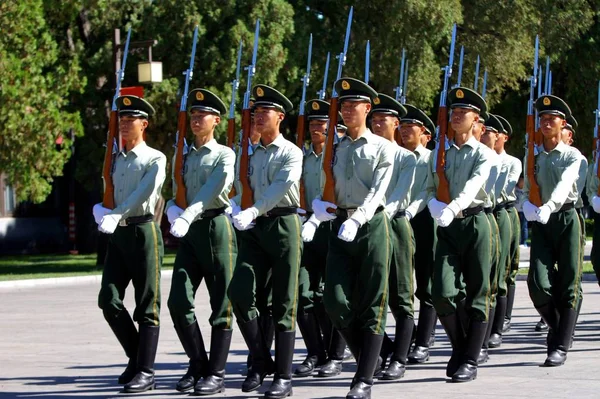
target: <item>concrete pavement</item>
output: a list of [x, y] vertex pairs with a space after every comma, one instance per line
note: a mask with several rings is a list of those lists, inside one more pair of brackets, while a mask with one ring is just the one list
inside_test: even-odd
[[[23, 287], [0, 287], [0, 398], [64, 398], [71, 397], [104, 398], [130, 396], [118, 393], [121, 387], [115, 381], [126, 365], [127, 359], [96, 305], [98, 282], [83, 280], [76, 284]], [[409, 366], [405, 378], [397, 382], [376, 382], [372, 398], [470, 398], [491, 397], [598, 398], [600, 394], [600, 292], [597, 282], [583, 282], [585, 297], [577, 329], [577, 337], [566, 364], [557, 368], [539, 368], [545, 358], [545, 335], [533, 331], [538, 318], [530, 303], [525, 281], [518, 281], [512, 330], [506, 335], [502, 347], [491, 351], [491, 360], [480, 367], [478, 380], [464, 384], [446, 383], [445, 368], [450, 352], [448, 341], [439, 323], [437, 327], [437, 341], [430, 361], [422, 365]], [[157, 359], [157, 389], [148, 393], [133, 395], [138, 398], [183, 397], [172, 388], [188, 366], [187, 361], [172, 325], [166, 303], [171, 277], [165, 274], [162, 280], [163, 294], [162, 327]], [[344, 398], [356, 367], [353, 361], [348, 361], [341, 376], [331, 379], [303, 378], [294, 380], [294, 398]], [[262, 397], [272, 378], [267, 379], [259, 393], [243, 394], [239, 388], [244, 378], [239, 373], [245, 363], [246, 349], [240, 333], [235, 330], [227, 368], [226, 393], [214, 397], [251, 398]], [[210, 342], [210, 329], [207, 321], [209, 310], [205, 286], [200, 286], [197, 302], [197, 312], [205, 342]], [[299, 364], [305, 356], [305, 347], [298, 332], [294, 363]], [[395, 322], [389, 313], [387, 332], [393, 335]], [[133, 302], [131, 286], [125, 302], [130, 306]]]

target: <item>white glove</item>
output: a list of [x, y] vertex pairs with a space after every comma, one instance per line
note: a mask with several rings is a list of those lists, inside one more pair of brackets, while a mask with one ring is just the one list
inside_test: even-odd
[[455, 215], [453, 211], [447, 207], [445, 207], [442, 211], [440, 215], [436, 220], [439, 226], [442, 227], [448, 227], [454, 219]]
[[172, 224], [171, 226], [170, 233], [175, 237], [180, 238], [186, 235], [190, 227], [190, 225], [185, 219], [181, 218], [177, 218]]
[[309, 219], [302, 227], [301, 235], [304, 242], [311, 242], [313, 239], [315, 234], [318, 227], [321, 222], [313, 215], [309, 218]]
[[344, 241], [348, 242], [352, 242], [355, 238], [359, 228], [360, 227], [358, 222], [352, 219], [347, 219], [341, 226], [338, 233], [338, 238]]
[[525, 218], [529, 221], [538, 221], [538, 216], [539, 208], [531, 203], [530, 201], [525, 201], [523, 204], [523, 211]]
[[108, 214], [103, 217], [102, 218], [100, 223], [98, 227], [98, 230], [103, 233], [110, 234], [114, 233], [118, 224], [120, 220], [120, 215]]
[[258, 215], [258, 209], [254, 207], [251, 207], [247, 209], [240, 212], [232, 217], [234, 225], [238, 230], [242, 231], [247, 230], [254, 227], [254, 221]]
[[596, 196], [593, 196], [592, 200], [592, 204], [593, 208], [596, 213], [600, 213], [600, 197]]
[[413, 217], [411, 213], [407, 211], [405, 211], [405, 217], [406, 217], [409, 222]]
[[321, 222], [333, 220], [337, 217], [336, 216], [327, 212], [327, 208], [337, 209], [337, 205], [329, 202], [318, 200], [320, 199], [314, 199], [312, 203], [313, 212], [315, 217]]
[[169, 223], [172, 224], [176, 219], [180, 217], [184, 210], [176, 205], [171, 205], [167, 210], [167, 215]]
[[436, 219], [440, 217], [442, 212], [447, 205], [446, 203], [436, 200], [438, 199], [433, 198], [429, 201], [428, 206], [429, 210], [432, 217]]
[[106, 214], [110, 213], [111, 210], [102, 206], [102, 203], [99, 203], [93, 206], [93, 215], [96, 223], [99, 224], [102, 219]]
[[547, 205], [542, 205], [538, 210], [537, 215], [537, 219], [539, 223], [545, 224], [547, 223], [550, 217], [552, 212], [549, 206]]
[[230, 199], [231, 209], [231, 215], [232, 217], [237, 215], [237, 214], [241, 212], [241, 208], [240, 206], [236, 204], [234, 200]]

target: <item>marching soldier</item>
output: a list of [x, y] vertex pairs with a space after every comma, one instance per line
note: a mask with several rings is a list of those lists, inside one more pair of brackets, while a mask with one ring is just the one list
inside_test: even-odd
[[[224, 210], [229, 204], [228, 196], [234, 177], [235, 154], [232, 149], [217, 143], [214, 137], [214, 129], [220, 122], [221, 114], [226, 113], [228, 109], [219, 97], [206, 89], [195, 89], [188, 94], [188, 106], [190, 113], [190, 126], [195, 138], [185, 158], [184, 176], [187, 207], [183, 210], [170, 199], [165, 210], [171, 224], [171, 235], [182, 238], [175, 261], [168, 305], [175, 329], [184, 349], [190, 360], [188, 371], [176, 385], [176, 389], [183, 392], [193, 389], [196, 394], [208, 395], [224, 391], [224, 381], [225, 367], [232, 336], [232, 308], [226, 293], [232, 276], [237, 254], [236, 236]], [[210, 360], [207, 355], [202, 336], [194, 311], [194, 302], [196, 291], [204, 278], [209, 294], [212, 312], [209, 318], [212, 329], [211, 335]], [[173, 178], [173, 192], [178, 191]]]
[[[484, 146], [473, 137], [473, 131], [481, 113], [486, 113], [487, 105], [479, 94], [467, 88], [457, 87], [448, 93], [448, 103], [452, 110], [451, 124], [455, 134], [454, 142], [445, 154], [445, 171], [449, 186], [451, 202], [447, 204], [437, 200], [435, 196], [439, 182], [432, 156], [430, 161], [427, 185], [429, 199], [428, 205], [431, 213], [438, 223], [432, 295], [435, 308], [452, 345], [452, 355], [446, 369], [446, 374], [454, 382], [472, 381], [477, 375], [477, 361], [486, 333], [488, 322], [491, 260], [490, 223], [483, 210], [486, 199], [485, 184], [490, 174], [491, 160]], [[466, 313], [467, 320], [461, 321], [458, 313]], [[464, 310], [457, 309], [460, 303], [464, 303]], [[467, 327], [467, 331], [463, 330], [463, 325]]]
[[540, 120], [540, 127], [543, 137], [543, 144], [535, 160], [536, 168], [535, 176], [526, 176], [525, 193], [527, 199], [531, 188], [531, 179], [535, 178], [538, 184], [543, 205], [538, 207], [527, 200], [523, 205], [523, 210], [527, 220], [533, 221], [532, 227], [530, 265], [528, 280], [529, 293], [535, 307], [549, 326], [548, 339], [548, 354], [544, 366], [559, 366], [565, 363], [577, 317], [576, 310], [581, 299], [581, 230], [579, 218], [574, 208], [577, 200], [577, 187], [576, 183], [581, 163], [579, 152], [561, 141], [562, 131], [571, 115], [568, 105], [561, 99], [555, 96], [547, 95], [537, 99], [535, 104]]
[[304, 361], [295, 371], [296, 376], [308, 376], [320, 365], [318, 377], [332, 377], [341, 374], [344, 356], [345, 342], [338, 331], [333, 326], [330, 319], [325, 310], [323, 302], [324, 279], [329, 237], [331, 229], [331, 221], [321, 222], [314, 216], [312, 209], [312, 200], [322, 194], [324, 180], [322, 164], [323, 160], [323, 153], [329, 117], [329, 102], [317, 99], [306, 102], [307, 116], [311, 138], [311, 147], [304, 157], [303, 168], [303, 179], [305, 190], [305, 201], [308, 220], [304, 224], [302, 228], [302, 236], [304, 243], [302, 266], [300, 273], [300, 297], [298, 315], [298, 324], [307, 348], [307, 357]]
[[[165, 178], [166, 158], [164, 154], [148, 146], [144, 140], [144, 132], [148, 125], [148, 118], [154, 114], [154, 108], [143, 99], [135, 96], [122, 96], [117, 99], [119, 115], [119, 130], [125, 143], [124, 151], [119, 152], [114, 158], [113, 180], [115, 188], [115, 209], [104, 209], [100, 203], [94, 206], [94, 216], [100, 232], [110, 234], [98, 302], [104, 316], [129, 358], [128, 366], [118, 379], [119, 384], [125, 384], [124, 392], [141, 392], [155, 388], [154, 365], [159, 335], [160, 291], [160, 277], [164, 251], [162, 236], [157, 224], [153, 222], [153, 214]], [[134, 287], [136, 308], [133, 313], [133, 321], [123, 302], [126, 288], [131, 281]], [[134, 320], [139, 324], [139, 333], [135, 326]]]
[[[416, 164], [416, 159], [413, 153], [401, 147], [396, 143], [395, 138], [401, 119], [408, 112], [404, 106], [391, 97], [380, 93], [374, 101], [374, 105], [371, 114], [371, 125], [374, 133], [388, 140], [395, 153], [392, 177], [385, 196], [387, 204], [385, 211], [389, 217], [392, 234], [392, 253], [389, 280], [389, 305], [396, 321], [395, 338], [391, 347], [392, 357], [389, 365], [380, 378], [387, 380], [395, 380], [404, 376], [408, 352], [414, 327], [414, 300], [413, 295], [414, 251], [415, 245], [413, 231], [406, 213], [406, 208], [410, 202], [410, 189], [413, 183]], [[383, 350], [382, 368], [387, 360], [387, 352]]]
[[[263, 85], [253, 87], [255, 118], [255, 128], [262, 136], [249, 162], [249, 181], [253, 191], [253, 206], [241, 211], [239, 206], [233, 207], [233, 224], [239, 231], [239, 243], [236, 269], [229, 288], [229, 294], [240, 329], [252, 356], [252, 367], [242, 385], [243, 392], [250, 392], [259, 388], [267, 374], [275, 373], [275, 378], [264, 397], [271, 398], [282, 398], [292, 395], [291, 370], [295, 339], [295, 329], [298, 293], [298, 278], [302, 253], [301, 225], [297, 210], [299, 203], [299, 184], [302, 168], [302, 151], [294, 144], [285, 139], [279, 131], [280, 123], [294, 106], [285, 96], [273, 88]], [[273, 321], [276, 329], [275, 346], [275, 365], [272, 359], [257, 320], [258, 311], [262, 313], [265, 309], [257, 309], [267, 304], [257, 301], [257, 290], [266, 285], [269, 275], [272, 280]], [[241, 191], [236, 198], [235, 204], [240, 204]]]
[[520, 223], [518, 213], [515, 206], [516, 198], [515, 189], [522, 171], [521, 161], [517, 158], [507, 154], [504, 147], [512, 132], [512, 127], [506, 119], [498, 115], [494, 115], [502, 123], [502, 129], [498, 133], [495, 146], [495, 150], [502, 160], [502, 165], [498, 179], [496, 190], [496, 200], [495, 213], [500, 232], [500, 257], [498, 273], [498, 287], [496, 299], [496, 309], [492, 320], [491, 334], [488, 344], [490, 348], [495, 348], [501, 345], [504, 328], [504, 321], [508, 320], [510, 326], [510, 313], [506, 319], [508, 302], [510, 301], [510, 308], [512, 313], [512, 304], [514, 300], [516, 274], [518, 270], [520, 234]]
[[435, 132], [435, 126], [429, 117], [421, 110], [411, 105], [405, 104], [408, 113], [400, 119], [400, 133], [404, 147], [415, 155], [416, 162], [414, 182], [410, 191], [410, 205], [405, 208], [405, 215], [411, 224], [415, 240], [415, 260], [416, 296], [420, 300], [418, 321], [414, 348], [407, 357], [409, 363], [423, 363], [429, 359], [429, 349], [435, 339], [435, 325], [437, 318], [431, 296], [431, 288], [433, 272], [433, 259], [435, 244], [435, 231], [434, 222], [426, 205], [427, 194], [426, 187], [428, 162], [432, 152], [424, 147], [422, 138]]
[[[371, 108], [371, 103], [377, 96], [377, 92], [363, 82], [350, 78], [342, 78], [335, 83], [347, 132], [336, 146], [333, 172], [335, 179], [335, 194], [337, 205], [317, 199], [313, 200], [313, 210], [317, 219], [322, 221], [333, 220], [327, 260], [324, 299], [325, 307], [332, 319], [334, 326], [339, 329], [358, 362], [358, 366], [347, 399], [370, 398], [374, 372], [377, 364], [385, 330], [388, 298], [388, 275], [391, 258], [390, 225], [384, 210], [385, 196], [393, 172], [394, 152], [388, 141], [373, 134], [366, 126], [366, 120]], [[335, 215], [328, 213], [327, 208], [336, 208]]]

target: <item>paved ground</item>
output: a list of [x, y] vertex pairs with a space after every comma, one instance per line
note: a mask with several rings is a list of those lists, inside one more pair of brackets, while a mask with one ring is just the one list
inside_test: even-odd
[[[89, 279], [76, 282], [20, 288], [0, 287], [0, 397], [29, 398], [54, 398], [79, 397], [102, 398], [120, 396], [116, 379], [126, 365], [126, 358], [96, 305], [98, 282]], [[525, 282], [519, 280], [512, 329], [506, 336], [502, 347], [492, 351], [491, 361], [480, 367], [478, 380], [465, 384], [446, 383], [445, 366], [449, 356], [449, 345], [441, 326], [437, 325], [437, 340], [431, 360], [424, 365], [410, 366], [404, 379], [397, 382], [376, 382], [372, 398], [419, 398], [490, 397], [599, 398], [600, 389], [600, 290], [596, 282], [584, 282], [585, 299], [577, 330], [577, 338], [565, 366], [557, 368], [539, 367], [545, 358], [544, 336], [532, 330], [538, 319], [530, 305]], [[163, 322], [157, 359], [157, 390], [136, 396], [147, 398], [182, 396], [172, 388], [185, 370], [186, 360], [171, 323], [166, 303], [171, 277], [163, 275]], [[344, 398], [356, 367], [353, 362], [348, 362], [342, 375], [332, 379], [307, 378], [294, 380], [294, 398]], [[261, 397], [261, 394], [243, 394], [239, 388], [243, 379], [239, 373], [245, 361], [246, 351], [241, 335], [235, 331], [227, 369], [227, 390], [223, 396], [245, 398]], [[206, 342], [210, 342], [207, 324], [207, 297], [205, 289], [200, 287], [197, 310]], [[298, 334], [294, 364], [300, 363], [305, 355], [303, 342]], [[388, 315], [388, 332], [393, 335], [394, 323], [392, 316]], [[126, 303], [133, 303], [130, 291]], [[267, 381], [261, 392], [269, 385]]]

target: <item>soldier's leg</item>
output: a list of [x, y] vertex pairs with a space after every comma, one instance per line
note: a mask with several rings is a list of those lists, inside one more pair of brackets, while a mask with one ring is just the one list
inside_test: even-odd
[[132, 248], [137, 261], [130, 266], [136, 268], [132, 275], [132, 281], [135, 291], [135, 297], [136, 307], [133, 318], [140, 324], [139, 334], [140, 338], [137, 360], [138, 374], [124, 388], [124, 392], [139, 392], [154, 388], [154, 364], [157, 350], [159, 334], [161, 297], [160, 281], [164, 250], [162, 235], [156, 223], [151, 222], [127, 227], [135, 233], [135, 244]]
[[[495, 318], [495, 314], [497, 302], [499, 267], [502, 249], [500, 239], [500, 232], [496, 216], [492, 213], [487, 214], [490, 227], [491, 243], [490, 278], [490, 297], [488, 318], [487, 329], [477, 361], [478, 364], [486, 363], [489, 358], [488, 351], [488, 342], [490, 338]], [[497, 347], [500, 343], [492, 341], [492, 344], [497, 344], [490, 347]]]
[[497, 272], [497, 276], [495, 280], [497, 284], [497, 289], [496, 304], [494, 312], [494, 318], [490, 317], [491, 335], [489, 341], [489, 347], [492, 348], [498, 347], [502, 341], [502, 330], [506, 313], [508, 288], [507, 283], [507, 276], [510, 271], [509, 255], [511, 243], [513, 239], [513, 233], [514, 229], [512, 225], [511, 219], [508, 213], [504, 208], [496, 212], [496, 218], [499, 234], [499, 253], [498, 264], [496, 268]]
[[593, 266], [599, 285], [600, 283], [600, 214], [593, 212], [594, 224], [593, 238], [591, 254], [591, 262]]
[[521, 228], [518, 213], [515, 207], [512, 207], [507, 210], [511, 222], [512, 232], [512, 236], [509, 252], [510, 271], [507, 275], [507, 306], [505, 315], [505, 319], [502, 332], [510, 331], [510, 324], [516, 289], [516, 277], [518, 272], [520, 257], [520, 249], [519, 245]]

